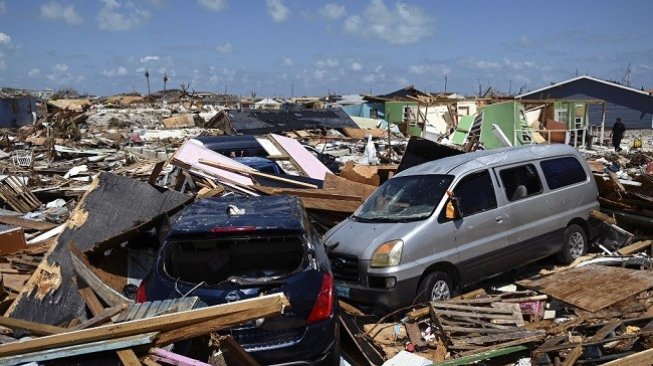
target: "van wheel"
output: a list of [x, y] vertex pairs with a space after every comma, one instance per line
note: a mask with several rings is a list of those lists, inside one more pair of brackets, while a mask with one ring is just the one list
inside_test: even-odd
[[433, 271], [435, 272], [428, 273], [421, 282], [418, 288], [418, 294], [417, 298], [419, 302], [423, 302], [447, 300], [451, 298], [453, 290], [452, 281], [450, 277], [446, 272], [440, 271]]
[[564, 235], [564, 240], [562, 249], [558, 254], [558, 260], [564, 264], [569, 264], [586, 253], [588, 248], [586, 235], [584, 229], [580, 226], [576, 224], [571, 224], [566, 228]]

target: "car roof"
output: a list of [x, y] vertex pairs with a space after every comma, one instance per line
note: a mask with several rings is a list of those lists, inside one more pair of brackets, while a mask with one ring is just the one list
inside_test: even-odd
[[[182, 211], [170, 230], [169, 236], [192, 234], [205, 234], [218, 231], [221, 229], [246, 228], [259, 232], [263, 231], [306, 232], [303, 220], [303, 209], [298, 198], [294, 196], [265, 196], [255, 197], [227, 196], [202, 199], [190, 205]], [[235, 207], [230, 214], [230, 205]], [[235, 215], [233, 211], [239, 211]]]
[[457, 175], [485, 167], [506, 165], [543, 158], [565, 155], [579, 155], [578, 151], [569, 145], [563, 144], [543, 144], [539, 145], [532, 145], [494, 149], [473, 152], [452, 156], [436, 160], [419, 165], [406, 170], [396, 175], [396, 177], [413, 175], [436, 174], [448, 174]]

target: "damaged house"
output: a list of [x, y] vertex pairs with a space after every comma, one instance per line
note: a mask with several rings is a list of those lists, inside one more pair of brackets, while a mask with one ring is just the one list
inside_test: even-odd
[[[599, 104], [591, 104], [588, 108], [588, 117], [590, 125], [601, 126], [604, 121], [604, 128], [611, 128], [616, 118], [622, 118], [629, 130], [636, 129], [649, 129], [653, 127], [653, 96], [648, 92], [613, 82], [603, 80], [589, 76], [583, 75], [526, 93], [516, 96], [517, 99], [529, 100], [546, 99], [558, 99], [570, 101], [577, 100], [599, 99], [605, 101], [605, 107]], [[604, 133], [601, 140], [608, 134]]]

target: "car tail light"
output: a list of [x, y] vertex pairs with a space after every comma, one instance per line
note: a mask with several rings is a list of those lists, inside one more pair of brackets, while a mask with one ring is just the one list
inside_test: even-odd
[[136, 302], [138, 303], [142, 303], [147, 302], [147, 298], [145, 286], [143, 281], [141, 283], [137, 290], [136, 297]]
[[307, 324], [311, 324], [328, 319], [332, 315], [334, 306], [333, 278], [330, 274], [326, 273], [323, 276], [322, 283], [314, 306], [307, 320]]

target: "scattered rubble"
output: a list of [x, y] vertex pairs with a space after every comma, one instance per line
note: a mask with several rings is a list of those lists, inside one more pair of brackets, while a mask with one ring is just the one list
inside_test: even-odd
[[[423, 162], [480, 148], [501, 144], [501, 139], [490, 133], [474, 137], [483, 120], [444, 117], [453, 107], [438, 112], [449, 123], [466, 121], [469, 126], [453, 126], [451, 139], [407, 139], [395, 126], [364, 117], [349, 118], [343, 110], [267, 111], [232, 111], [199, 99], [119, 96], [97, 99], [47, 101], [48, 110], [33, 123], [0, 131], [0, 272], [2, 276], [0, 325], [6, 328], [0, 338], [0, 364], [35, 362], [93, 354], [129, 363], [207, 364], [161, 348], [175, 342], [213, 333], [209, 343], [214, 350], [212, 364], [256, 364], [232, 339], [214, 333], [225, 327], [282, 313], [289, 305], [283, 294], [201, 308], [193, 296], [169, 303], [135, 303], [136, 289], [163, 234], [176, 212], [194, 200], [225, 195], [297, 195], [322, 233], [353, 213], [378, 186], [398, 172]], [[411, 306], [380, 318], [362, 312], [351, 304], [341, 303], [341, 325], [366, 363], [395, 365], [416, 364], [461, 365], [484, 360], [497, 360], [497, 364], [567, 365], [592, 364], [627, 365], [653, 358], [653, 291], [651, 250], [653, 239], [653, 153], [636, 147], [618, 154], [596, 144], [591, 150], [580, 146], [595, 174], [600, 194], [601, 211], [592, 216], [604, 225], [599, 250], [568, 266], [541, 269], [538, 273], [517, 274], [503, 290], [487, 283], [449, 301]], [[258, 170], [240, 156], [226, 156], [210, 149], [192, 138], [241, 133], [252, 134], [281, 173]], [[536, 131], [523, 118], [511, 120], [511, 129], [524, 129], [530, 143]], [[436, 125], [439, 137], [447, 128]]]

